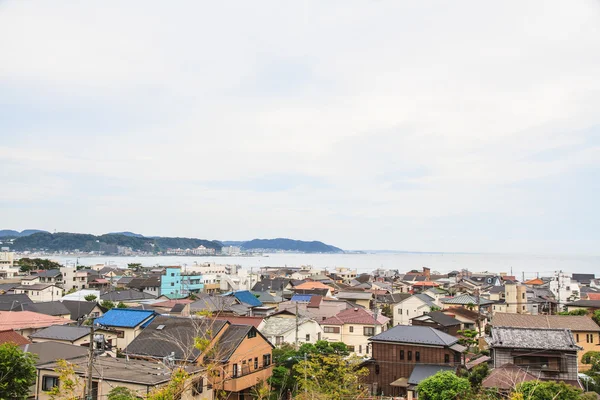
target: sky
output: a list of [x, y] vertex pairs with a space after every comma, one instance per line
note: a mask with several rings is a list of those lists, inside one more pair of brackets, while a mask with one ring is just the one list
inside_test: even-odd
[[283, 237], [322, 241], [347, 249], [600, 255], [600, 0], [565, 1], [406, 1], [386, 0], [169, 2], [150, 0], [62, 1], [2, 0], [0, 10], [0, 229], [38, 229], [99, 234], [118, 231], [224, 240]]

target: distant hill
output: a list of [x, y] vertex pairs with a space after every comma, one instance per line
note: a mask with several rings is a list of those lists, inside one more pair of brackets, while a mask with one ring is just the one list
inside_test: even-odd
[[[259, 249], [266, 249], [303, 252], [308, 253], [343, 253], [343, 250], [334, 246], [328, 245], [319, 241], [304, 241], [281, 238], [275, 239], [255, 239], [241, 244], [241, 247], [246, 250]], [[228, 244], [232, 242], [224, 242]]]
[[123, 232], [112, 232], [108, 234], [113, 235], [121, 235], [131, 237], [144, 238], [145, 236], [143, 235], [127, 231]]
[[32, 235], [32, 234], [42, 232], [47, 232], [45, 231], [33, 229], [28, 229], [21, 232], [20, 232], [13, 230], [0, 230], [0, 237], [20, 237]]
[[202, 239], [169, 237], [148, 238], [141, 236], [130, 236], [123, 234], [117, 234], [113, 233], [96, 236], [90, 234], [68, 233], [62, 232], [53, 234], [46, 232], [39, 232], [31, 235], [15, 239], [11, 247], [14, 251], [36, 250], [59, 251], [63, 250], [68, 251], [76, 250], [87, 251], [104, 251], [108, 253], [116, 253], [118, 246], [130, 247], [134, 250], [147, 251], [151, 252], [162, 251], [168, 248], [195, 248], [201, 245], [220, 251], [222, 245], [215, 241], [211, 241]]

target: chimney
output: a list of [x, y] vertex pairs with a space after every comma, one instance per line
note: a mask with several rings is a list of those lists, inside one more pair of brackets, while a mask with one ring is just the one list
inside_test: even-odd
[[423, 268], [423, 274], [426, 278], [427, 281], [431, 280], [430, 279], [430, 268], [424, 267]]

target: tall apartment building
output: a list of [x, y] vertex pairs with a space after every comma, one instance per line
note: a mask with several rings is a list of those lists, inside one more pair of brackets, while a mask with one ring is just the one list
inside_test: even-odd
[[13, 278], [19, 272], [19, 268], [14, 266], [14, 252], [6, 251], [2, 251], [0, 254], [0, 277], [9, 278]]

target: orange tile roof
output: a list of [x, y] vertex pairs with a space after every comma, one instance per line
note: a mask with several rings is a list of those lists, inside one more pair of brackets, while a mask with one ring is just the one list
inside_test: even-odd
[[0, 344], [1, 344], [9, 342], [13, 343], [17, 345], [21, 345], [31, 343], [28, 339], [11, 329], [10, 330], [6, 330], [0, 331]]
[[435, 282], [427, 281], [418, 281], [410, 284], [414, 287], [417, 286], [428, 286], [435, 287], [439, 286], [439, 284]]
[[5, 330], [12, 329], [16, 330], [32, 328], [41, 328], [56, 325], [65, 325], [74, 321], [64, 318], [51, 316], [34, 312], [28, 311], [10, 312], [12, 311], [0, 311], [0, 330]]
[[587, 299], [590, 300], [600, 300], [600, 293], [587, 293]]
[[524, 284], [529, 285], [540, 285], [545, 284], [543, 283], [545, 282], [538, 278], [536, 278], [524, 282]]
[[295, 289], [301, 289], [305, 290], [316, 289], [325, 289], [332, 290], [334, 289], [330, 286], [329, 286], [317, 281], [313, 282], [305, 282], [295, 287]]

